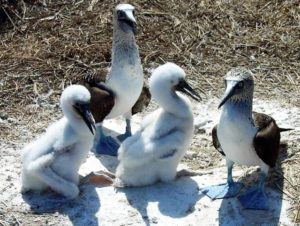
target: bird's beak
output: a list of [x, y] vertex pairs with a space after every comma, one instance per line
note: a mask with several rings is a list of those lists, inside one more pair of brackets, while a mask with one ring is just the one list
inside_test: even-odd
[[194, 99], [194, 100], [198, 101], [202, 100], [202, 99], [198, 93], [184, 80], [182, 80], [178, 83], [179, 84], [175, 86], [175, 90], [180, 91], [188, 95]]
[[237, 85], [239, 81], [237, 81], [227, 80], [227, 85], [225, 93], [218, 107], [219, 108], [221, 108], [225, 103], [225, 102], [233, 96], [235, 92], [236, 86]]
[[96, 130], [95, 123], [95, 121], [92, 115], [90, 110], [90, 106], [87, 104], [78, 104], [80, 105], [75, 105], [73, 106], [77, 112], [82, 118], [90, 130], [93, 135], [94, 135], [94, 130]]
[[132, 31], [135, 35], [137, 32], [137, 24], [133, 14], [133, 11], [131, 10], [126, 10], [124, 16], [118, 18], [119, 21], [122, 22], [121, 25], [121, 29], [125, 32]]
[[133, 14], [133, 11], [128, 11], [126, 12], [127, 18], [127, 19], [134, 23], [136, 25], [137, 24]]
[[133, 32], [136, 36], [137, 32], [137, 23], [135, 19], [132, 11], [128, 11], [127, 13], [126, 11], [127, 18], [130, 23], [131, 21], [131, 26], [133, 30]]

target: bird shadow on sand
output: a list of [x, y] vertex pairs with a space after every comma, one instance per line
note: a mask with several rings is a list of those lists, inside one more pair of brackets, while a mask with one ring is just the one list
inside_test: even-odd
[[[243, 209], [237, 198], [223, 199], [220, 207], [219, 214], [219, 225], [275, 225], [280, 225], [280, 217], [282, 209], [282, 193], [284, 180], [283, 175], [283, 171], [280, 162], [287, 158], [287, 145], [280, 145], [280, 153], [279, 160], [276, 167], [270, 170], [267, 183], [266, 184], [266, 192], [269, 202], [270, 210], [253, 210]], [[253, 172], [244, 176], [239, 181], [245, 184], [246, 188], [253, 185], [258, 181], [259, 175], [259, 169]], [[243, 192], [244, 190], [240, 191]]]
[[118, 189], [118, 192], [122, 192], [124, 193], [129, 204], [139, 212], [147, 226], [151, 224], [155, 220], [155, 216], [149, 216], [147, 209], [152, 207], [152, 205], [158, 205], [158, 208], [161, 214], [174, 218], [181, 218], [186, 216], [193, 212], [197, 201], [201, 199], [205, 195], [199, 193], [198, 184], [192, 178], [186, 177], [181, 178], [169, 183], [157, 183], [153, 185], [142, 187], [138, 187], [126, 188]]
[[85, 184], [80, 186], [80, 195], [74, 200], [68, 200], [62, 196], [55, 193], [51, 191], [46, 191], [40, 194], [31, 192], [22, 195], [23, 200], [29, 205], [32, 212], [36, 214], [44, 214], [46, 213], [53, 214], [57, 212], [67, 216], [74, 226], [80, 226], [84, 225], [95, 226], [99, 226], [98, 220], [95, 215], [99, 211], [100, 207], [100, 201], [94, 186]]

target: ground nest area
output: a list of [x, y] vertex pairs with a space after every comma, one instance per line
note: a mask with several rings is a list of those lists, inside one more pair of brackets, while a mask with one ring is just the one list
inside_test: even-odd
[[[298, 0], [279, 1], [255, 0], [244, 1], [234, 0], [161, 1], [136, 0], [128, 2], [136, 7], [137, 37], [146, 82], [154, 68], [166, 62], [174, 62], [184, 69], [191, 84], [201, 90], [202, 102], [192, 102], [195, 119], [195, 132], [192, 143], [179, 167], [197, 170], [211, 170], [211, 174], [193, 177], [185, 177], [168, 184], [161, 183], [141, 188], [115, 189], [108, 186], [81, 185], [79, 198], [70, 202], [54, 202], [52, 193], [20, 195], [20, 151], [24, 145], [44, 132], [47, 126], [62, 116], [59, 104], [59, 98], [64, 87], [82, 82], [87, 77], [103, 80], [106, 76], [111, 60], [112, 24], [112, 10], [121, 1], [95, 0], [20, 0], [0, 0], [0, 206], [0, 226], [25, 225], [35, 226], [46, 225], [117, 225], [168, 225], [188, 226], [211, 225], [295, 225], [300, 224], [300, 50], [300, 5]], [[242, 208], [236, 199], [211, 200], [199, 192], [202, 187], [226, 181], [226, 170], [224, 158], [212, 147], [211, 130], [219, 118], [218, 103], [224, 91], [224, 74], [235, 66], [245, 66], [255, 74], [254, 110], [271, 115], [281, 127], [295, 128], [282, 134], [280, 156], [276, 166], [269, 174], [267, 182], [267, 192], [272, 208], [268, 211], [249, 211]], [[92, 151], [80, 170], [82, 176], [94, 170], [104, 169], [115, 170], [117, 160], [112, 157], [95, 155]], [[235, 166], [233, 171], [234, 179], [251, 186], [258, 178], [258, 171], [256, 167]], [[114, 136], [124, 130], [124, 119], [105, 120], [104, 127]], [[135, 131], [144, 116], [158, 107], [152, 101], [146, 109], [133, 117]]]

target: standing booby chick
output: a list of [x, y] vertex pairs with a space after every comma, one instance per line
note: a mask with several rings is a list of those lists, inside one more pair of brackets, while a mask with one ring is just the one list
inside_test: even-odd
[[73, 199], [77, 197], [79, 193], [78, 185], [79, 179], [78, 171], [80, 166], [86, 157], [93, 144], [95, 126], [93, 117], [89, 109], [90, 101], [90, 93], [85, 87], [78, 85], [73, 85], [68, 87], [63, 91], [60, 102], [64, 115], [64, 117], [50, 126], [47, 130], [45, 134], [25, 147], [22, 151], [22, 192], [33, 190], [42, 191], [49, 187], [58, 193], [62, 194], [69, 199]]
[[184, 155], [191, 141], [193, 133], [193, 116], [190, 101], [177, 91], [185, 93], [198, 101], [202, 98], [191, 88], [185, 80], [185, 72], [178, 66], [172, 63], [166, 63], [155, 70], [152, 75], [149, 82], [151, 96], [159, 104], [160, 108], [145, 117], [139, 130], [132, 136], [128, 138], [122, 143], [118, 152], [118, 158], [120, 162], [116, 171], [116, 179], [115, 184], [118, 186], [142, 186], [151, 184], [157, 181], [167, 182], [173, 180], [176, 176], [177, 165]]
[[267, 209], [268, 204], [264, 189], [264, 183], [270, 167], [274, 167], [279, 154], [280, 136], [280, 132], [285, 131], [290, 129], [283, 129], [278, 127], [274, 119], [267, 115], [259, 113], [252, 112], [252, 106], [254, 86], [253, 74], [247, 69], [238, 67], [228, 72], [225, 79], [226, 85], [225, 95], [221, 101], [219, 108], [223, 106], [219, 124], [214, 127], [212, 133], [214, 147], [226, 157], [226, 161], [228, 172], [227, 184], [206, 187], [201, 191], [213, 199], [218, 198], [226, 198], [236, 196], [242, 187], [242, 183], [234, 182], [232, 178], [232, 169], [234, 162], [245, 165], [256, 165], [260, 166], [261, 172], [259, 183], [255, 186], [239, 196], [239, 200], [245, 208], [254, 209]]
[[[93, 115], [98, 115], [96, 121], [97, 123], [101, 123], [103, 119], [113, 118], [122, 115], [124, 115], [126, 119], [126, 133], [117, 137], [122, 141], [126, 138], [131, 135], [131, 128], [130, 123], [131, 113], [131, 109], [138, 99], [142, 91], [143, 85], [143, 74], [139, 52], [135, 39], [136, 25], [136, 21], [134, 17], [134, 7], [129, 4], [120, 4], [114, 9], [113, 20], [113, 36], [112, 59], [112, 64], [110, 74], [105, 84], [103, 83], [96, 85], [90, 84], [93, 89], [91, 102]], [[119, 146], [113, 138], [105, 136], [101, 125], [98, 130], [99, 137], [98, 142], [95, 146], [96, 152], [100, 154], [117, 155], [117, 150]]]

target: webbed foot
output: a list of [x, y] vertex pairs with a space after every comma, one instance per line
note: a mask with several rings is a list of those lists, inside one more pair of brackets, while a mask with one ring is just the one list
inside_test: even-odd
[[101, 138], [95, 146], [96, 152], [98, 154], [103, 154], [113, 156], [117, 156], [118, 151], [119, 147], [119, 145], [117, 141], [113, 138], [109, 136], [105, 137], [101, 137]]
[[243, 184], [238, 182], [235, 182], [231, 183], [224, 183], [226, 184], [215, 185], [203, 188], [201, 191], [203, 193], [212, 199], [218, 199], [234, 197], [237, 195], [243, 186]]
[[117, 136], [117, 139], [121, 142], [122, 142], [132, 135], [132, 133], [127, 131], [125, 133]]
[[269, 205], [267, 197], [262, 187], [258, 186], [256, 186], [249, 189], [244, 193], [238, 197], [238, 199], [243, 207], [247, 209], [265, 210], [269, 209]]

